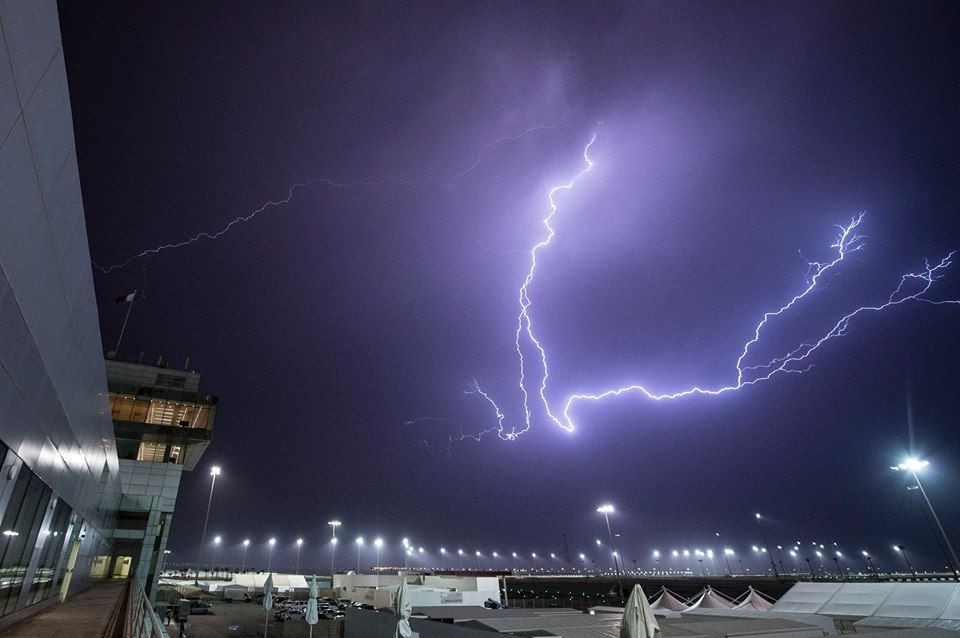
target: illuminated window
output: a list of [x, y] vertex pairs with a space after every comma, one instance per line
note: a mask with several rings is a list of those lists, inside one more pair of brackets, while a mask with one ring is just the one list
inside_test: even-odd
[[159, 425], [173, 425], [177, 410], [178, 405], [174, 402], [170, 402], [158, 400], [154, 400], [150, 402], [149, 410], [147, 414], [146, 422]]
[[137, 457], [137, 461], [163, 462], [166, 449], [166, 445], [162, 443], [154, 443], [144, 442], [140, 444], [140, 448]]

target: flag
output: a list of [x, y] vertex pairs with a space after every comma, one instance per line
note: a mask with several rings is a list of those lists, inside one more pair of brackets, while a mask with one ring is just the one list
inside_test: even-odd
[[136, 290], [132, 292], [125, 295], [122, 295], [115, 298], [115, 303], [132, 303], [136, 296], [137, 292]]

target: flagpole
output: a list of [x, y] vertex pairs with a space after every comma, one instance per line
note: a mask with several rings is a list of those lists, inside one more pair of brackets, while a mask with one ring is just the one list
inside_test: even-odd
[[136, 297], [136, 291], [134, 291], [134, 298], [130, 302], [128, 308], [122, 327], [121, 332], [119, 336], [117, 344], [114, 351], [119, 353], [119, 349], [128, 319], [134, 302]]

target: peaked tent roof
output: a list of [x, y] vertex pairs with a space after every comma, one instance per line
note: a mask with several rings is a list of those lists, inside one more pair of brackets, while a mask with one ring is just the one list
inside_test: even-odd
[[773, 603], [759, 593], [751, 586], [746, 593], [742, 601], [735, 606], [734, 609], [752, 609], [762, 611], [767, 611], [772, 607]]
[[690, 607], [685, 602], [673, 594], [665, 588], [662, 588], [660, 595], [651, 605], [651, 609], [658, 610], [683, 611]]
[[701, 592], [698, 599], [690, 605], [687, 609], [700, 609], [698, 608], [715, 609], [719, 608], [726, 609], [734, 607], [732, 603], [724, 597], [708, 586]]

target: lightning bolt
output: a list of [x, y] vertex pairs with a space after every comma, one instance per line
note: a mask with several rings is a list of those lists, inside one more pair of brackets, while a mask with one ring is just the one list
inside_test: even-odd
[[528, 376], [532, 375], [523, 353], [525, 346], [538, 352], [536, 393], [543, 406], [547, 419], [565, 431], [574, 431], [576, 424], [570, 412], [576, 404], [585, 401], [599, 401], [635, 392], [654, 401], [674, 400], [695, 395], [717, 396], [763, 382], [783, 374], [800, 374], [812, 368], [812, 358], [829, 341], [848, 333], [852, 321], [863, 315], [881, 312], [912, 302], [936, 305], [960, 304], [960, 300], [935, 300], [926, 296], [937, 280], [942, 278], [951, 265], [955, 252], [951, 252], [933, 266], [925, 260], [923, 270], [902, 275], [898, 285], [883, 303], [859, 307], [839, 318], [830, 329], [815, 340], [807, 340], [785, 353], [766, 361], [747, 364], [751, 357], [751, 348], [761, 341], [761, 335], [771, 322], [788, 313], [813, 293], [824, 278], [839, 267], [850, 255], [865, 248], [864, 237], [858, 232], [865, 215], [861, 212], [846, 225], [838, 226], [838, 237], [831, 246], [833, 256], [827, 261], [808, 261], [807, 286], [775, 310], [765, 312], [751, 331], [752, 335], [744, 344], [735, 364], [736, 378], [733, 383], [712, 387], [691, 386], [670, 392], [657, 392], [642, 384], [633, 384], [592, 393], [575, 393], [566, 398], [558, 417], [546, 395], [549, 373], [546, 351], [535, 333], [531, 316], [530, 288], [537, 270], [537, 253], [549, 245], [556, 234], [550, 223], [559, 210], [555, 196], [560, 192], [572, 190], [578, 181], [593, 169], [594, 163], [588, 154], [596, 139], [595, 133], [585, 146], [583, 153], [584, 166], [570, 181], [551, 188], [547, 195], [548, 212], [542, 222], [547, 231], [547, 235], [529, 250], [530, 264], [518, 294], [519, 310], [515, 335], [515, 346], [519, 361], [519, 387], [523, 404], [523, 420], [519, 425], [506, 427], [504, 412], [492, 396], [474, 382], [468, 393], [478, 395], [493, 408], [497, 424], [470, 439], [495, 431], [501, 439], [513, 441], [531, 428], [532, 416], [530, 405], [531, 391], [528, 387]]
[[414, 184], [434, 184], [446, 189], [454, 190], [462, 179], [477, 169], [492, 149], [505, 143], [514, 143], [536, 132], [563, 128], [564, 125], [542, 125], [527, 129], [518, 134], [498, 137], [481, 146], [473, 163], [446, 181], [435, 178], [416, 180], [408, 180], [390, 176], [376, 180], [344, 182], [335, 181], [327, 178], [318, 178], [294, 184], [288, 188], [286, 196], [274, 201], [268, 201], [248, 214], [237, 217], [218, 230], [211, 232], [201, 232], [187, 239], [177, 242], [159, 245], [136, 254], [118, 263], [103, 267], [91, 260], [93, 267], [105, 274], [124, 268], [137, 260], [144, 260], [164, 252], [185, 247], [203, 240], [216, 240], [230, 231], [236, 226], [248, 223], [267, 210], [288, 204], [293, 200], [298, 191], [317, 185], [323, 185], [333, 188], [362, 188], [377, 187], [389, 184], [407, 185]]

